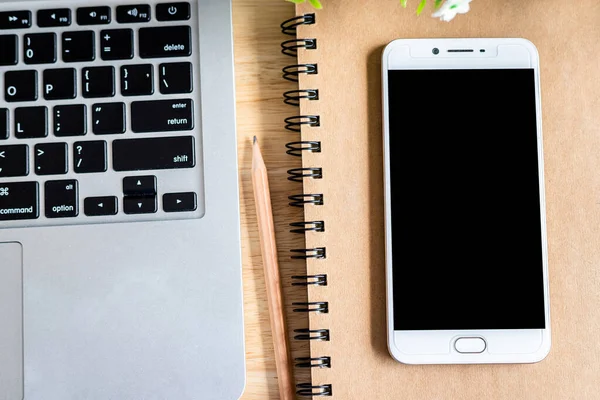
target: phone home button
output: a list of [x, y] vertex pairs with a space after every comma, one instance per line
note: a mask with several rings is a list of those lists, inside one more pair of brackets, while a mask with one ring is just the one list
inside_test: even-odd
[[486, 348], [486, 342], [482, 338], [476, 337], [462, 337], [464, 338], [459, 338], [454, 342], [454, 346], [457, 352], [464, 354], [471, 354], [482, 353]]

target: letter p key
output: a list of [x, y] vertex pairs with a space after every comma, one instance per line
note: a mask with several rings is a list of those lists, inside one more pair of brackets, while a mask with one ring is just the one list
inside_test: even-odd
[[44, 98], [47, 100], [59, 100], [74, 99], [77, 93], [76, 82], [77, 82], [76, 75], [76, 70], [73, 68], [63, 68], [59, 69], [48, 69], [43, 72], [43, 85]]

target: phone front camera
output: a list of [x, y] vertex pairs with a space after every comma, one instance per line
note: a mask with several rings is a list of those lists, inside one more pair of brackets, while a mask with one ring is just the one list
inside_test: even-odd
[[433, 48], [432, 52], [434, 55], [438, 55], [440, 51], [439, 50], [438, 48]]

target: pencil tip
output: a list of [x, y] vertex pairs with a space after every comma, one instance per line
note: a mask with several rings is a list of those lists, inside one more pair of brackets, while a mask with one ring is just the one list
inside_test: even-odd
[[256, 144], [257, 142], [257, 136], [254, 136], [253, 139], [253, 144]]

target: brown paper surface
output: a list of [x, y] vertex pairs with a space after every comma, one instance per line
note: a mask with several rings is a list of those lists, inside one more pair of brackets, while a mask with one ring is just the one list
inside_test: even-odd
[[[368, 0], [354, 1], [324, 0], [324, 9], [317, 12], [317, 23], [299, 28], [298, 37], [318, 38], [318, 49], [299, 53], [300, 63], [318, 63], [319, 75], [301, 77], [301, 88], [318, 88], [320, 100], [303, 102], [300, 113], [321, 115], [321, 127], [303, 129], [302, 140], [321, 140], [324, 152], [304, 155], [304, 167], [323, 167], [323, 179], [305, 181], [305, 193], [324, 193], [325, 205], [305, 207], [306, 221], [326, 221], [326, 232], [307, 234], [307, 246], [327, 246], [327, 259], [308, 261], [309, 274], [328, 273], [329, 286], [309, 289], [310, 301], [329, 301], [329, 314], [311, 315], [311, 327], [331, 329], [331, 342], [312, 342], [312, 357], [331, 355], [333, 368], [312, 370], [314, 384], [332, 383], [335, 399], [600, 399], [600, 132], [598, 111], [600, 107], [600, 2], [589, 0], [567, 2], [555, 0], [502, 1], [473, 0], [471, 12], [447, 24], [431, 18], [428, 8], [420, 18], [414, 15], [418, 1], [409, 0], [409, 9], [402, 9], [398, 1]], [[551, 307], [552, 351], [545, 360], [537, 364], [491, 365], [409, 366], [398, 363], [389, 356], [386, 345], [381, 82], [381, 53], [385, 45], [394, 39], [420, 37], [522, 37], [531, 40], [540, 50]], [[298, 14], [313, 11], [306, 4], [297, 8]]]

